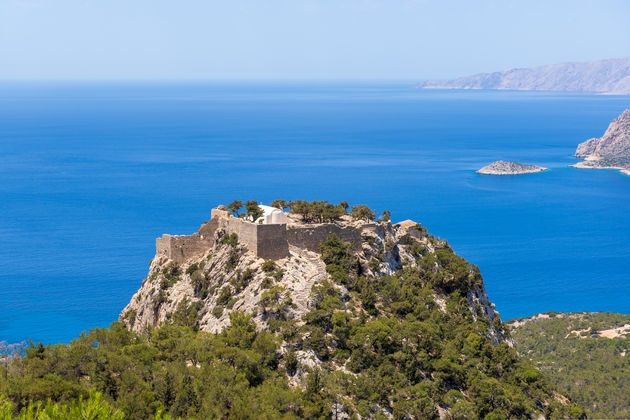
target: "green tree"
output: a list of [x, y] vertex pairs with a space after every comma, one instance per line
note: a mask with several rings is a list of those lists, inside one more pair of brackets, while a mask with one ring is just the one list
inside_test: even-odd
[[250, 200], [245, 203], [246, 213], [250, 220], [255, 222], [257, 220], [264, 215], [264, 211], [260, 208], [255, 200]]
[[231, 202], [227, 207], [230, 212], [236, 217], [240, 217], [239, 212], [240, 210], [243, 206], [243, 202], [239, 200], [234, 200], [236, 201]]
[[288, 204], [286, 200], [282, 200], [278, 199], [277, 200], [273, 200], [270, 204], [271, 207], [279, 208], [284, 210], [285, 209], [288, 207]]
[[376, 216], [373, 210], [366, 205], [362, 204], [360, 205], [356, 205], [351, 207], [351, 216], [358, 220], [365, 220], [370, 221], [375, 220]]

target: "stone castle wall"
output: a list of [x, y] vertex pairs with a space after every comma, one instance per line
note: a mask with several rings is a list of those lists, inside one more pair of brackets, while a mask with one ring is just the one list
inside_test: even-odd
[[260, 258], [275, 260], [281, 259], [289, 256], [289, 245], [315, 252], [319, 252], [319, 245], [332, 233], [337, 234], [343, 241], [351, 243], [355, 251], [360, 251], [362, 244], [362, 234], [371, 231], [383, 236], [383, 226], [373, 223], [365, 224], [360, 227], [344, 226], [333, 224], [303, 225], [298, 226], [283, 224], [257, 224], [233, 217], [225, 210], [218, 208], [212, 210], [212, 219], [201, 226], [198, 232], [192, 235], [173, 236], [166, 234], [156, 240], [156, 255], [163, 255], [179, 263], [183, 262], [191, 258], [201, 256], [216, 244], [224, 234], [236, 233], [240, 243]]
[[199, 233], [196, 233], [192, 235], [171, 236], [173, 235], [164, 234], [161, 238], [156, 238], [156, 255], [161, 256], [165, 256], [179, 263], [183, 262], [190, 258], [203, 255], [208, 249], [212, 247], [214, 243], [213, 241], [202, 238]]
[[375, 224], [368, 224], [364, 225], [360, 228], [349, 226], [341, 226], [333, 224], [320, 224], [322, 225], [289, 226], [287, 230], [287, 239], [289, 244], [301, 248], [307, 249], [314, 252], [319, 252], [319, 246], [331, 233], [335, 233], [345, 242], [351, 243], [354, 251], [361, 251], [361, 244], [362, 232], [368, 230], [378, 231], [383, 230], [382, 226]]
[[256, 253], [260, 258], [276, 260], [289, 256], [289, 252], [287, 232], [287, 224], [271, 224], [267, 225], [257, 225], [257, 244]]
[[166, 234], [156, 240], [156, 254], [166, 256], [179, 264], [191, 258], [201, 256], [216, 244], [224, 234], [236, 233], [240, 243], [260, 258], [276, 260], [287, 257], [289, 253], [286, 233], [287, 229], [286, 224], [278, 224], [268, 225], [256, 224], [232, 216], [222, 209], [212, 209], [212, 219], [201, 226], [198, 232], [192, 235], [175, 236]]

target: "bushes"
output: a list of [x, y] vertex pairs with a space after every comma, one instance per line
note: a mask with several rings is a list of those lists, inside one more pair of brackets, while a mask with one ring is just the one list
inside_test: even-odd
[[352, 206], [350, 215], [355, 219], [360, 220], [372, 221], [376, 219], [376, 213], [366, 205], [362, 204], [360, 205]]
[[[190, 418], [302, 418], [304, 407], [300, 390], [289, 388], [283, 369], [278, 369], [281, 359], [277, 342], [270, 332], [257, 332], [250, 315], [234, 314], [231, 318], [231, 326], [218, 335], [194, 331], [190, 328], [176, 325], [166, 325], [145, 336], [139, 336], [126, 330], [116, 323], [107, 329], [95, 329], [68, 344], [43, 346], [41, 353], [30, 350], [0, 382], [0, 418], [13, 418], [22, 410], [26, 418], [73, 419], [77, 418], [104, 419], [138, 418], [155, 419], [179, 416]], [[76, 388], [80, 395], [65, 393], [69, 386]], [[296, 361], [289, 363], [289, 369], [297, 369]]]
[[229, 233], [231, 234], [226, 234], [220, 239], [220, 243], [223, 244], [230, 246], [234, 248], [238, 246], [238, 235], [235, 233]]
[[276, 263], [272, 260], [267, 260], [262, 264], [261, 268], [263, 272], [269, 273], [275, 270], [277, 267]]
[[164, 277], [160, 283], [160, 290], [166, 290], [179, 281], [180, 279], [179, 275], [180, 271], [179, 267], [176, 264], [172, 263], [166, 267], [162, 273]]
[[357, 264], [357, 259], [352, 254], [352, 248], [351, 244], [346, 243], [341, 240], [338, 235], [332, 233], [320, 244], [319, 249], [323, 262], [327, 265], [336, 265], [346, 270], [347, 271], [355, 269]]
[[331, 204], [326, 201], [314, 201], [310, 202], [302, 200], [296, 200], [289, 203], [291, 213], [296, 214], [301, 216], [304, 222], [317, 222], [321, 223], [326, 222], [332, 222], [347, 214], [346, 209], [340, 205]]

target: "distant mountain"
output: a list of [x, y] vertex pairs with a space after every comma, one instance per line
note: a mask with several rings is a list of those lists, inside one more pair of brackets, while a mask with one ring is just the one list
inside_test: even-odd
[[630, 94], [630, 57], [619, 59], [612, 59], [590, 62], [556, 64], [530, 68], [517, 68], [491, 73], [483, 73], [451, 80], [431, 80], [422, 82], [416, 86], [423, 89], [477, 89], [500, 90], [528, 90], [549, 91], [588, 92], [614, 94]]

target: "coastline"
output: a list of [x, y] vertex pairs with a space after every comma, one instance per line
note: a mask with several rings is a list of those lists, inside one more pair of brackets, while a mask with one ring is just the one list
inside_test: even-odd
[[593, 162], [592, 161], [584, 161], [578, 162], [574, 164], [568, 166], [571, 167], [581, 169], [597, 169], [618, 170], [622, 174], [627, 175], [625, 176], [630, 176], [630, 168], [619, 166], [596, 166], [588, 165], [587, 162]]

